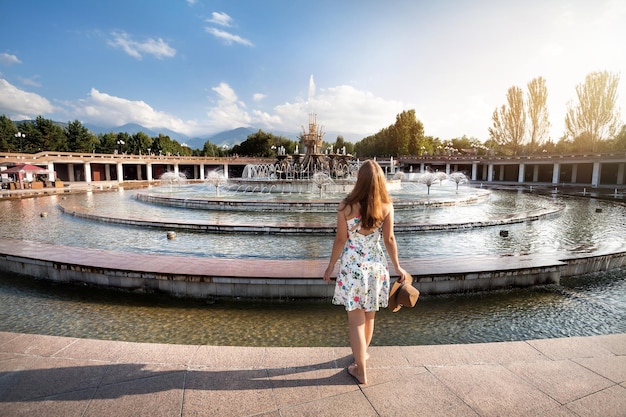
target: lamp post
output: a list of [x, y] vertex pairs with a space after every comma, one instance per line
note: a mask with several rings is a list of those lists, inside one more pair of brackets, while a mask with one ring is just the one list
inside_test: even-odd
[[122, 154], [122, 148], [125, 143], [124, 141], [120, 139], [120, 140], [117, 141], [117, 143], [119, 147], [119, 153]]
[[18, 131], [14, 136], [20, 140], [20, 154], [22, 151], [22, 142], [23, 140], [26, 136], [27, 135], [23, 133]]

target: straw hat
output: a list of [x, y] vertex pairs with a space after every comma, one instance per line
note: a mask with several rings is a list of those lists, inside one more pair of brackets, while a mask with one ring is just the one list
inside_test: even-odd
[[388, 308], [394, 312], [399, 311], [402, 306], [407, 306], [414, 307], [419, 297], [419, 291], [414, 287], [412, 285], [413, 280], [411, 276], [408, 276], [404, 281], [400, 283], [396, 280], [391, 289], [389, 297]]

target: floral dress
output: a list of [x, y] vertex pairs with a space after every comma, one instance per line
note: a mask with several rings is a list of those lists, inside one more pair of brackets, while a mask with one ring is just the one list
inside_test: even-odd
[[347, 312], [356, 309], [362, 309], [366, 311], [377, 311], [381, 308], [387, 307], [389, 291], [389, 272], [387, 264], [387, 260], [380, 243], [381, 239], [381, 227], [374, 230], [368, 235], [359, 234], [360, 226], [360, 216], [347, 220], [348, 232], [348, 238], [340, 258], [340, 265], [332, 303], [338, 305], [344, 305]]

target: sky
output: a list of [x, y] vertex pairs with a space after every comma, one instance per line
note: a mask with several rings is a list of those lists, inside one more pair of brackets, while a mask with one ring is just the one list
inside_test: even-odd
[[331, 143], [339, 134], [354, 142], [393, 124], [399, 112], [414, 109], [427, 134], [445, 140], [465, 136], [486, 141], [494, 110], [506, 103], [507, 90], [515, 85], [526, 91], [530, 80], [542, 76], [547, 82], [551, 140], [556, 141], [564, 134], [564, 119], [568, 103], [577, 104], [576, 88], [593, 71], [608, 71], [620, 76], [617, 105], [624, 121], [626, 106], [626, 55], [623, 44], [626, 39], [626, 3], [622, 0], [427, 0], [323, 0], [309, 1], [287, 0], [0, 0], [3, 20], [0, 30], [0, 112], [15, 121], [40, 117], [62, 122], [75, 121], [109, 128], [135, 122], [151, 129], [165, 128], [197, 138], [240, 127], [254, 127], [269, 132], [301, 132], [313, 113]]

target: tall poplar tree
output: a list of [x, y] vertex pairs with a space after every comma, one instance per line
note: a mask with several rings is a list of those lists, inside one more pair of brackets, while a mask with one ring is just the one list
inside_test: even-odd
[[548, 94], [545, 79], [541, 76], [530, 81], [527, 86], [528, 90], [527, 109], [529, 133], [529, 146], [531, 153], [535, 152], [541, 144], [545, 142], [549, 130], [550, 124], [548, 119], [547, 100]]
[[572, 102], [568, 103], [568, 107], [565, 119], [566, 135], [575, 140], [580, 139], [589, 143], [590, 151], [596, 151], [597, 142], [614, 136], [619, 126], [619, 113], [616, 106], [619, 75], [605, 71], [600, 72], [593, 72], [587, 75], [583, 84], [579, 84], [576, 88], [578, 103], [576, 107]]
[[493, 122], [493, 126], [488, 129], [491, 138], [500, 146], [504, 149], [510, 149], [513, 154], [517, 155], [523, 142], [524, 138], [526, 123], [526, 113], [524, 107], [524, 96], [521, 88], [515, 86], [508, 89], [507, 98], [508, 105], [503, 105], [498, 109], [494, 110], [492, 117]]

